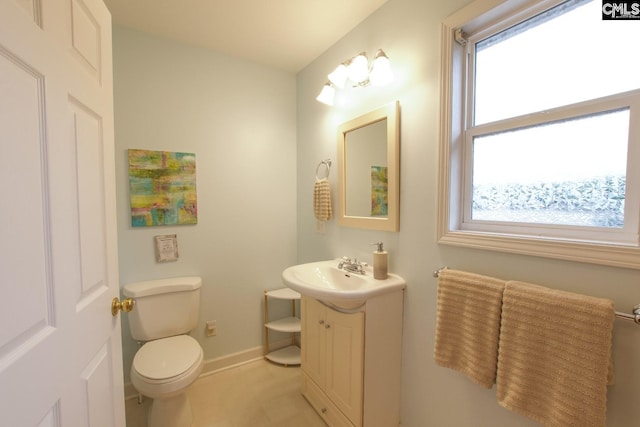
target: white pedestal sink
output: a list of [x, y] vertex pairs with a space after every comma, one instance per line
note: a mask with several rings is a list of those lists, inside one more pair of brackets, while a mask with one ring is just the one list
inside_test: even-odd
[[403, 278], [395, 274], [389, 274], [386, 280], [376, 280], [373, 276], [373, 271], [371, 267], [365, 267], [365, 274], [358, 274], [336, 268], [340, 260], [329, 260], [296, 265], [285, 269], [282, 274], [283, 282], [289, 287], [304, 295], [310, 296], [336, 308], [350, 310], [357, 308], [365, 304], [369, 298], [406, 288], [406, 283]]

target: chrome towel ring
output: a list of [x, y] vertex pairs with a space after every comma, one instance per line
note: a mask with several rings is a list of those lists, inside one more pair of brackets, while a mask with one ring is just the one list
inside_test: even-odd
[[[323, 160], [317, 165], [315, 173], [316, 180], [325, 179], [329, 177], [330, 169], [332, 163], [331, 159], [327, 159]], [[319, 177], [318, 175], [320, 168], [324, 165], [326, 169], [326, 175], [323, 177]]]

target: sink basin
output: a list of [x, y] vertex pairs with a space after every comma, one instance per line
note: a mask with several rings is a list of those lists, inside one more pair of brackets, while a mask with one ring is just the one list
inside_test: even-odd
[[365, 267], [365, 275], [348, 272], [337, 268], [338, 260], [330, 260], [309, 263], [292, 266], [284, 270], [282, 276], [285, 285], [301, 294], [315, 298], [329, 305], [348, 310], [360, 307], [370, 298], [386, 293], [404, 289], [407, 285], [403, 278], [394, 274], [389, 274], [386, 280], [376, 280], [373, 276], [373, 271], [371, 267]]

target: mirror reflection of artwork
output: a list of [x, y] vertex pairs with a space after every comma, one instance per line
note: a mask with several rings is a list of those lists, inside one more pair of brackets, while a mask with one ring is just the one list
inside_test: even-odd
[[337, 156], [338, 164], [338, 192], [337, 221], [340, 226], [352, 227], [383, 231], [399, 231], [399, 170], [400, 166], [399, 103], [395, 101], [357, 117], [338, 126]]
[[[382, 119], [348, 131], [345, 137], [345, 145], [344, 152], [345, 156], [346, 214], [364, 218], [374, 216], [371, 212], [371, 205], [372, 165], [387, 167], [387, 119]], [[384, 215], [380, 214], [375, 217], [380, 218]]]
[[388, 216], [388, 200], [387, 196], [388, 192], [388, 183], [387, 172], [388, 168], [385, 166], [371, 166], [371, 216]]
[[187, 153], [130, 149], [128, 153], [129, 165], [129, 180], [131, 215], [131, 223], [132, 227], [191, 224], [197, 224], [196, 162], [194, 153]]

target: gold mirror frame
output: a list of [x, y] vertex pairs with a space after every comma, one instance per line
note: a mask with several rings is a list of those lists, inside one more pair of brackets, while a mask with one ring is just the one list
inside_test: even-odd
[[[400, 154], [399, 149], [400, 145], [399, 128], [399, 102], [395, 101], [340, 125], [338, 131], [338, 224], [342, 226], [394, 232], [399, 231], [399, 163]], [[346, 170], [347, 163], [346, 158], [346, 142], [348, 133], [386, 119], [387, 123], [386, 136], [387, 169], [387, 197], [388, 209], [386, 217], [348, 216], [346, 211], [347, 205]]]

